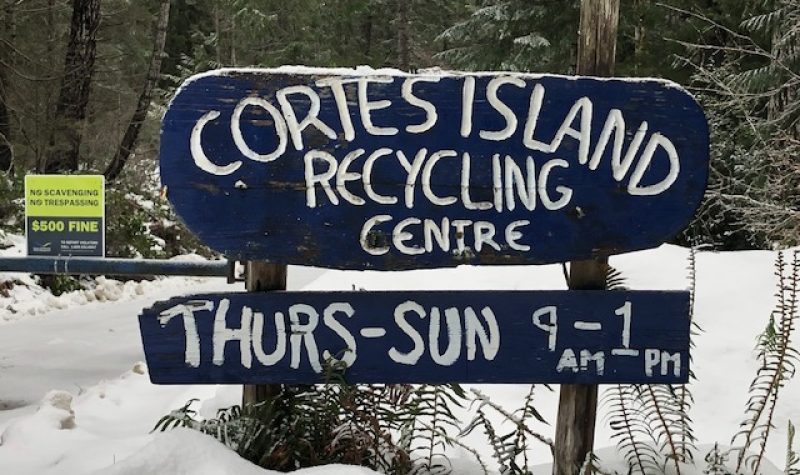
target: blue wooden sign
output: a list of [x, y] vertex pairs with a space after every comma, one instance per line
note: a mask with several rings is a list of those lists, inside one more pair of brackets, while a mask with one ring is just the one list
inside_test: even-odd
[[140, 316], [140, 326], [151, 379], [156, 384], [261, 383], [311, 384], [324, 381], [327, 369], [339, 368], [348, 382], [373, 383], [679, 383], [687, 381], [689, 372], [688, 292], [622, 291], [487, 291], [431, 292], [302, 292], [240, 293], [188, 296], [157, 303]]
[[705, 191], [709, 150], [707, 125], [701, 108], [690, 95], [671, 81], [610, 79], [508, 73], [486, 74], [438, 72], [414, 75], [391, 71], [287, 68], [272, 70], [221, 70], [192, 77], [179, 89], [164, 118], [161, 142], [161, 177], [178, 214], [203, 242], [231, 258], [350, 269], [399, 269], [453, 266], [461, 264], [538, 264], [596, 257], [657, 246], [681, 230], [693, 214]]

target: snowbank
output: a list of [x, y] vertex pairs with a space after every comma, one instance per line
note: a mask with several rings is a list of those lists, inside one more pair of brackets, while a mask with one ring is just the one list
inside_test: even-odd
[[[270, 473], [237, 458], [233, 453], [206, 436], [185, 430], [153, 434], [149, 432], [160, 417], [195, 397], [201, 416], [212, 417], [217, 409], [237, 403], [241, 397], [241, 386], [151, 386], [142, 364], [134, 364], [142, 355], [135, 314], [152, 300], [179, 293], [209, 291], [211, 284], [153, 289], [126, 301], [78, 306], [0, 327], [0, 473], [49, 475], [155, 473], [170, 475], [187, 473], [260, 474]], [[693, 369], [698, 379], [690, 385], [696, 402], [691, 412], [695, 434], [701, 444], [695, 454], [696, 467], [683, 467], [683, 475], [703, 473], [705, 455], [716, 441], [724, 448], [739, 429], [748, 399], [747, 390], [758, 366], [753, 348], [774, 307], [775, 277], [772, 270], [776, 252], [755, 251], [731, 253], [699, 253], [697, 257], [697, 293], [695, 319], [703, 331], [694, 337]], [[303, 275], [302, 286], [309, 290], [452, 289], [564, 289], [564, 279], [560, 265], [533, 267], [469, 267], [396, 273], [337, 271], [291, 268], [288, 276]], [[613, 257], [610, 263], [621, 270], [631, 289], [687, 289], [688, 250], [664, 245], [658, 249]], [[783, 473], [773, 465], [784, 466], [787, 421], [800, 422], [800, 385], [793, 379], [782, 390], [766, 454], [773, 464], [761, 469], [767, 475]], [[531, 429], [552, 438], [559, 393], [538, 386], [535, 407], [551, 424], [535, 424]], [[494, 401], [511, 410], [518, 408], [529, 387], [522, 385], [476, 386]], [[449, 452], [456, 474], [467, 475], [481, 473], [469, 454], [458, 448]], [[549, 473], [550, 456], [548, 447], [536, 445], [529, 455], [536, 475]], [[606, 419], [606, 408], [601, 404], [596, 433], [596, 447], [614, 446]], [[331, 466], [296, 472], [301, 475], [374, 473], [360, 468]], [[476, 433], [462, 439], [491, 464], [491, 450], [482, 434]], [[605, 467], [625, 473], [619, 455], [611, 448], [597, 451]], [[2, 403], [16, 399], [20, 408], [3, 412]], [[43, 402], [31, 407], [30, 403], [48, 393], [52, 387], [66, 392], [49, 393]], [[217, 291], [229, 288], [219, 281]], [[134, 368], [117, 377], [125, 368]]]

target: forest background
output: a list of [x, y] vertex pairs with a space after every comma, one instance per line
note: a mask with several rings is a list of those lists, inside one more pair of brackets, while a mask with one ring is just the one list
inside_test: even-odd
[[[181, 82], [192, 74], [219, 67], [242, 66], [272, 67], [295, 64], [331, 67], [393, 67], [410, 71], [427, 68], [574, 74], [580, 0], [0, 0], [0, 232], [23, 232], [22, 185], [25, 173], [103, 173], [107, 179], [107, 255], [164, 257], [203, 249], [178, 223], [158, 186], [157, 165], [160, 120], [170, 99]], [[616, 76], [666, 77], [688, 88], [698, 97], [706, 112], [712, 132], [711, 178], [706, 198], [692, 225], [675, 242], [724, 250], [783, 247], [800, 244], [800, 0], [621, 0]]]

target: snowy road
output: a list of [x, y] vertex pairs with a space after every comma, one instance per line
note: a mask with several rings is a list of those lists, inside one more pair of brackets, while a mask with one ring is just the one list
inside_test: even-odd
[[[145, 361], [137, 318], [142, 309], [159, 300], [165, 300], [178, 295], [207, 292], [229, 292], [244, 289], [241, 283], [231, 285], [221, 278], [204, 279], [170, 278], [159, 281], [158, 290], [130, 300], [113, 302], [96, 302], [54, 311], [39, 316], [0, 326], [0, 425], [34, 405], [52, 388], [78, 393], [101, 380], [115, 378], [138, 361]], [[288, 284], [289, 289], [303, 288], [324, 272], [317, 269], [292, 267]]]

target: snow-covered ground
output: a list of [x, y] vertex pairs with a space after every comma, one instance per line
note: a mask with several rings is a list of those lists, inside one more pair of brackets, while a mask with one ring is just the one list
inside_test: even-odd
[[[175, 295], [238, 289], [219, 279], [168, 278], [141, 284], [104, 282], [103, 298], [86, 297], [84, 292], [59, 297], [54, 305], [49, 295], [32, 285], [26, 290], [21, 286], [0, 301], [0, 474], [190, 474], [267, 474], [208, 437], [186, 429], [150, 434], [157, 419], [194, 397], [199, 399], [200, 414], [210, 416], [219, 408], [238, 403], [242, 395], [240, 386], [153, 386], [148, 381], [136, 316], [143, 307]], [[712, 443], [729, 444], [744, 417], [748, 387], [758, 366], [752, 349], [774, 306], [775, 278], [772, 271], [776, 252], [698, 253], [696, 320], [705, 331], [694, 338], [693, 369], [698, 379], [691, 386], [696, 401], [691, 414], [701, 447], [695, 455], [699, 468], [686, 468], [682, 473], [701, 474], [705, 454]], [[390, 273], [321, 270], [293, 267], [289, 269], [289, 289], [325, 290], [446, 289], [564, 289], [561, 266], [475, 267]], [[688, 250], [666, 245], [658, 249], [614, 257], [610, 262], [622, 271], [633, 289], [687, 289]], [[800, 422], [800, 386], [793, 380], [783, 390], [774, 419], [775, 426], [766, 454], [776, 466], [784, 466], [787, 421]], [[491, 385], [475, 387], [509, 409], [518, 408], [529, 387], [517, 385]], [[536, 407], [549, 422], [555, 421], [558, 394], [542, 388], [537, 391]], [[333, 474], [364, 474], [373, 472], [355, 467], [324, 467], [296, 472], [302, 475]], [[457, 474], [480, 473], [465, 452], [454, 449], [451, 454]], [[550, 450], [542, 445], [531, 452], [536, 474], [549, 472]], [[596, 447], [614, 446], [601, 407], [596, 436]], [[597, 451], [606, 467], [624, 472], [612, 448]], [[490, 450], [480, 433], [464, 439], [490, 461]], [[535, 431], [553, 436], [553, 426], [535, 425]], [[784, 473], [769, 466], [762, 473]], [[26, 276], [13, 276], [25, 283]]]

